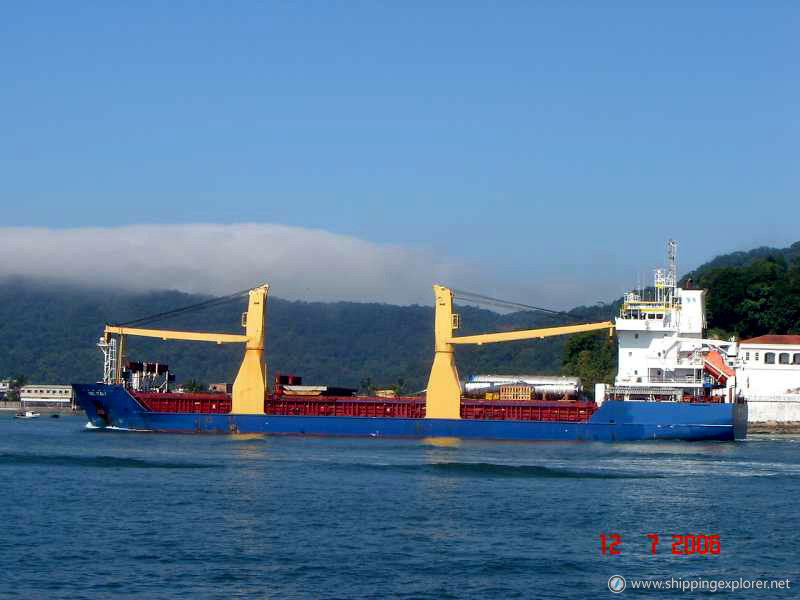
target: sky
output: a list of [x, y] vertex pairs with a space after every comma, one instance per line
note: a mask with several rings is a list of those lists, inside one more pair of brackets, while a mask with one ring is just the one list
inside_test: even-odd
[[306, 300], [357, 300], [402, 303], [433, 301], [430, 285], [436, 282], [506, 299], [559, 308], [610, 300], [644, 280], [664, 261], [666, 239], [677, 238], [680, 273], [721, 253], [764, 245], [783, 247], [800, 239], [800, 113], [800, 6], [795, 2], [458, 2], [31, 2], [6, 4], [0, 24], [0, 216], [0, 275], [23, 272], [112, 285], [171, 288], [221, 294], [270, 280], [275, 295]]

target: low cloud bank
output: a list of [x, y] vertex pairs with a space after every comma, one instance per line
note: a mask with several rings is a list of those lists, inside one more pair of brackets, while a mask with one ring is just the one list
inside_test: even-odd
[[269, 224], [187, 224], [183, 225], [136, 225], [119, 227], [54, 229], [18, 227], [0, 229], [0, 276], [17, 275], [52, 278], [94, 286], [101, 285], [136, 290], [165, 289], [220, 295], [268, 282], [274, 295], [288, 299], [372, 301], [402, 304], [432, 302], [431, 284], [439, 281], [453, 286], [471, 280], [476, 269], [466, 264], [441, 258], [432, 251], [407, 246], [378, 244], [353, 237], [320, 230]]

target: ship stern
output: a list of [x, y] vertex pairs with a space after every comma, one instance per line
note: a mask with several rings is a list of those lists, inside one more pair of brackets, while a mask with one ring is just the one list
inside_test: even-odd
[[747, 401], [741, 401], [732, 405], [734, 438], [736, 440], [741, 440], [746, 439], [748, 427], [748, 423], [749, 413]]

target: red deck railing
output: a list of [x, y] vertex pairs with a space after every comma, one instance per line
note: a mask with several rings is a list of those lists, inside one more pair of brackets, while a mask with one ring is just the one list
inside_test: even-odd
[[[425, 418], [425, 400], [419, 397], [399, 397], [395, 398], [269, 395], [265, 398], [264, 411], [268, 415], [394, 418]], [[597, 408], [593, 402], [575, 401], [527, 401], [511, 402], [485, 401], [463, 398], [461, 406], [462, 419], [485, 420], [516, 420], [541, 421], [583, 422], [588, 420]], [[148, 410], [154, 412], [225, 414], [231, 412], [231, 397], [227, 394], [206, 394], [132, 392], [133, 396]]]
[[299, 396], [282, 395], [268, 397], [265, 401], [265, 413], [276, 415], [329, 416], [370, 417], [395, 418], [425, 418], [425, 407], [424, 400], [418, 397], [399, 397], [395, 398], [369, 397]]
[[231, 396], [224, 393], [205, 393], [201, 394], [181, 393], [135, 392], [131, 392], [135, 399], [152, 412], [198, 413], [213, 414], [228, 414], [231, 410]]
[[515, 402], [477, 401], [466, 402], [462, 400], [461, 409], [461, 417], [465, 419], [498, 420], [558, 421], [563, 422], [586, 422], [598, 408], [594, 402], [579, 401]]

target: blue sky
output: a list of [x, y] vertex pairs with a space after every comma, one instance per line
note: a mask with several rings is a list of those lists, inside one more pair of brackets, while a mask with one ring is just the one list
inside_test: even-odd
[[[365, 248], [393, 249], [460, 266], [459, 286], [563, 307], [613, 298], [662, 261], [665, 239], [677, 237], [682, 272], [721, 252], [800, 240], [798, 144], [800, 140], [800, 6], [793, 2], [619, 3], [560, 2], [322, 3], [217, 2], [57, 3], [9, 3], [0, 22], [3, 92], [0, 96], [0, 193], [5, 239], [20, 239], [18, 227], [68, 228], [149, 225], [261, 223], [324, 231], [365, 242]], [[404, 291], [375, 294], [359, 288], [364, 299], [412, 301]], [[152, 241], [165, 253], [182, 251], [165, 239]], [[305, 288], [310, 297], [329, 298], [310, 282]], [[70, 252], [67, 235], [51, 252]], [[265, 247], [283, 243], [266, 231]], [[361, 267], [342, 262], [344, 274]], [[418, 257], [408, 267], [420, 270]]]

